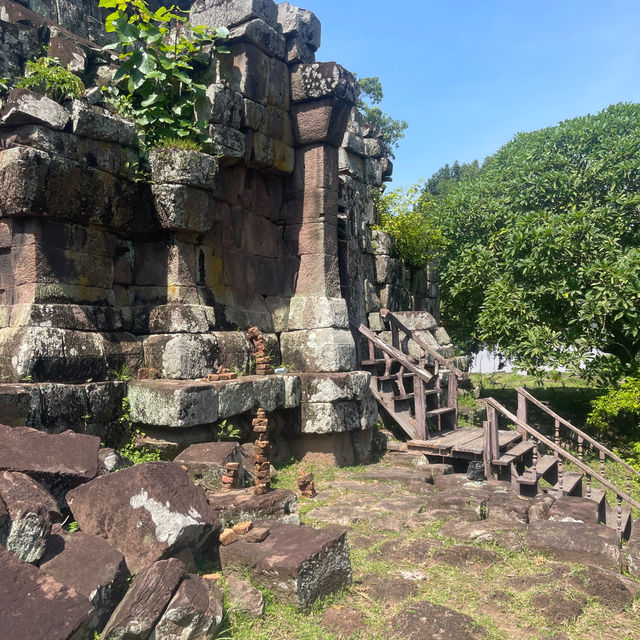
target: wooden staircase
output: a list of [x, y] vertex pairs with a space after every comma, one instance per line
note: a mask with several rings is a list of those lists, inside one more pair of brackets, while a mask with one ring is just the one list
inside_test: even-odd
[[[616, 530], [621, 540], [628, 538], [631, 528], [631, 508], [640, 509], [640, 503], [631, 496], [632, 481], [640, 479], [640, 473], [603, 445], [555, 413], [524, 389], [518, 388], [518, 415], [513, 414], [493, 398], [483, 398], [487, 411], [487, 420], [484, 424], [484, 455], [485, 473], [495, 479], [511, 482], [521, 495], [532, 496], [543, 493], [559, 496], [587, 497], [597, 503], [600, 522]], [[527, 423], [527, 402], [531, 402], [554, 419], [554, 437], [546, 437]], [[521, 433], [522, 440], [501, 454], [497, 446], [499, 415]], [[606, 461], [613, 462], [625, 479], [625, 488], [618, 486], [606, 476]], [[568, 464], [572, 467], [570, 472], [565, 469]], [[595, 482], [599, 484], [598, 488], [591, 485]], [[597, 470], [593, 465], [594, 459], [597, 463]]]
[[[367, 341], [367, 355], [360, 360], [360, 368], [371, 372], [371, 390], [378, 403], [412, 440], [428, 440], [430, 429], [453, 429], [457, 427], [457, 406], [458, 380], [466, 375], [451, 362], [425, 343], [388, 310], [382, 310], [380, 314], [384, 322], [391, 328], [391, 346], [364, 325], [356, 326], [357, 330]], [[419, 356], [411, 355], [410, 346], [417, 352]], [[447, 389], [445, 394], [445, 381]]]

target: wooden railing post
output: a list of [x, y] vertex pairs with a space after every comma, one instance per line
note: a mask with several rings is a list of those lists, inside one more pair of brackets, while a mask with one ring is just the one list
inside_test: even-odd
[[452, 424], [453, 428], [457, 428], [458, 412], [458, 379], [456, 375], [451, 371], [449, 371], [448, 380], [448, 393], [447, 406], [456, 408], [453, 414]]
[[415, 423], [418, 439], [428, 439], [429, 437], [428, 431], [426, 427], [426, 406], [423, 380], [415, 375], [413, 379], [414, 391]]
[[[518, 402], [517, 415], [518, 419], [527, 424], [527, 401], [525, 397], [518, 391]], [[528, 435], [525, 430], [518, 426], [517, 429], [522, 436], [523, 441], [528, 439]]]
[[498, 423], [497, 414], [495, 408], [491, 406], [486, 407], [487, 420], [486, 422], [487, 426], [484, 439], [485, 447], [484, 457], [485, 459], [485, 474], [489, 477], [495, 477], [493, 470], [493, 461], [499, 457], [499, 444]]

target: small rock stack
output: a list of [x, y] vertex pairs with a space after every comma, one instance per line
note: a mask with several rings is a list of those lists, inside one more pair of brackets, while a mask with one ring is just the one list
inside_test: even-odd
[[301, 494], [303, 497], [312, 498], [316, 496], [317, 492], [315, 486], [314, 477], [313, 473], [305, 473], [302, 469], [297, 479], [297, 484]]
[[237, 378], [237, 373], [231, 372], [228, 368], [220, 367], [215, 374], [209, 374], [202, 379], [209, 382], [218, 381], [225, 381], [232, 380]]
[[221, 489], [223, 492], [232, 490], [238, 488], [239, 482], [239, 463], [235, 462], [230, 462], [225, 464], [225, 471], [221, 478]]
[[262, 334], [258, 328], [259, 327], [251, 327], [248, 331], [248, 336], [252, 343], [254, 348], [254, 356], [256, 364], [256, 375], [270, 375], [274, 373], [274, 370], [271, 364], [271, 357], [267, 351], [267, 345]]
[[271, 446], [268, 437], [268, 421], [265, 410], [259, 408], [252, 422], [254, 436], [255, 436], [253, 461], [255, 466], [254, 477], [255, 484], [254, 491], [255, 495], [261, 495], [268, 491], [271, 479], [270, 468], [270, 460], [269, 455], [271, 451]]

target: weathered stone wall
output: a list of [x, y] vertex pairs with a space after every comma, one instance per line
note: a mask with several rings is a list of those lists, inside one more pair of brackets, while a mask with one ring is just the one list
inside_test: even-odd
[[[300, 394], [273, 403], [273, 411], [300, 408], [284, 430], [306, 451], [340, 433], [365, 457], [377, 411], [368, 389], [367, 374], [357, 372], [356, 346], [349, 322], [363, 322], [380, 307], [429, 309], [436, 313], [437, 285], [424, 272], [410, 273], [394, 255], [389, 237], [374, 229], [373, 196], [392, 172], [378, 133], [362, 123], [355, 107], [359, 91], [353, 75], [334, 62], [315, 63], [315, 52], [320, 44], [320, 24], [311, 12], [270, 0], [196, 0], [192, 6], [191, 23], [230, 27], [229, 54], [221, 56], [203, 78], [208, 94], [197, 110], [210, 126], [214, 155], [185, 150], [153, 150], [149, 157], [151, 181], [136, 181], [135, 127], [105, 109], [98, 89], [116, 69], [111, 59], [93, 41], [102, 41], [96, 0], [18, 3], [0, 0], [0, 74], [21, 75], [25, 61], [45, 45], [86, 82], [87, 97], [62, 106], [30, 92], [13, 91], [0, 116], [0, 375], [7, 381], [85, 384], [107, 379], [113, 370], [153, 366], [167, 379], [192, 380], [208, 375], [222, 366], [250, 372], [252, 347], [244, 332], [255, 324], [264, 332], [274, 360], [302, 373]], [[199, 395], [201, 422], [187, 425], [200, 441], [218, 415]], [[177, 428], [169, 410], [165, 415], [135, 419], [146, 428], [159, 432]], [[252, 394], [234, 415], [252, 410], [257, 399]], [[179, 408], [184, 391], [168, 390]], [[132, 406], [132, 414], [139, 417], [144, 407]]]

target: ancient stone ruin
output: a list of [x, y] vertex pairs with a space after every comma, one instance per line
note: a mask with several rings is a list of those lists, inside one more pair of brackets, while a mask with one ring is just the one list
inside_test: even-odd
[[[218, 56], [205, 75], [206, 95], [197, 111], [209, 124], [214, 154], [185, 149], [150, 149], [147, 174], [141, 181], [136, 126], [107, 108], [100, 89], [117, 71], [117, 59], [101, 47], [109, 41], [97, 0], [0, 1], [0, 77], [21, 77], [27, 62], [46, 52], [84, 81], [86, 96], [60, 104], [31, 90], [11, 89], [0, 109], [0, 513], [0, 597], [4, 610], [19, 611], [2, 629], [10, 638], [85, 638], [156, 637], [209, 638], [221, 624], [224, 600], [215, 576], [197, 576], [193, 554], [217, 555], [232, 591], [252, 589], [230, 572], [245, 567], [282, 599], [305, 607], [352, 581], [346, 530], [301, 528], [293, 492], [271, 489], [272, 462], [292, 456], [348, 464], [372, 459], [378, 409], [370, 388], [370, 373], [358, 370], [360, 342], [356, 328], [382, 308], [424, 310], [433, 330], [438, 307], [437, 281], [425, 270], [410, 270], [393, 252], [391, 238], [376, 229], [373, 199], [393, 171], [378, 130], [364, 123], [355, 106], [360, 92], [353, 75], [335, 62], [315, 62], [322, 29], [312, 12], [272, 0], [197, 0], [191, 4], [190, 24], [229, 27], [229, 54]], [[135, 465], [114, 448], [130, 436], [165, 461]], [[300, 486], [304, 495], [315, 495], [312, 475]], [[243, 443], [221, 441], [231, 432]]]

